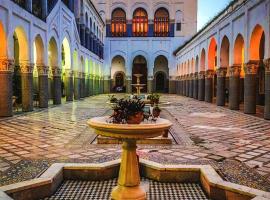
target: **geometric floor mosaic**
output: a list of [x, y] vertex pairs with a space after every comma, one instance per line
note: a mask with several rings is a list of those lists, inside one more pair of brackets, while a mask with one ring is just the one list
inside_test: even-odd
[[[51, 197], [44, 199], [47, 200], [106, 200], [110, 200], [110, 194], [112, 190], [117, 184], [117, 178], [112, 180], [102, 181], [78, 181], [70, 180], [64, 181], [56, 193]], [[150, 189], [147, 195], [147, 200], [208, 200], [200, 185], [196, 184], [184, 183], [186, 184], [178, 183], [162, 183], [143, 178], [142, 178], [141, 182], [148, 182]]]

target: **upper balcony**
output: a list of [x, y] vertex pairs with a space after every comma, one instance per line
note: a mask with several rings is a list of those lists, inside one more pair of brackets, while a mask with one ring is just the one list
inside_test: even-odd
[[142, 8], [138, 8], [134, 11], [132, 20], [127, 20], [125, 11], [120, 8], [116, 8], [118, 9], [113, 10], [110, 22], [107, 25], [107, 37], [174, 37], [174, 23], [170, 23], [169, 12], [164, 8], [159, 8], [155, 13], [154, 20], [149, 20], [146, 10]]

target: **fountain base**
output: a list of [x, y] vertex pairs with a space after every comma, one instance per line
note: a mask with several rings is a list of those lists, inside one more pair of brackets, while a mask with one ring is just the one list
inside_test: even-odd
[[146, 190], [141, 186], [131, 187], [127, 187], [118, 185], [118, 186], [114, 188], [111, 194], [111, 198], [114, 200], [146, 200]]

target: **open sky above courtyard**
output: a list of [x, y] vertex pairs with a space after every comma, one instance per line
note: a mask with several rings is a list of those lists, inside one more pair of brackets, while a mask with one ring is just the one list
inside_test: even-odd
[[225, 8], [231, 1], [232, 0], [199, 0], [198, 3], [198, 30], [199, 30], [209, 21], [219, 12]]

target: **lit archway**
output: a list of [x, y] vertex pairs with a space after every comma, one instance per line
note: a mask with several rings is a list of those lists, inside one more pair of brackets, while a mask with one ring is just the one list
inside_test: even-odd
[[165, 93], [168, 92], [169, 82], [169, 75], [168, 60], [165, 56], [161, 55], [157, 57], [156, 58], [154, 64], [154, 72], [153, 70], [154, 78], [154, 90], [157, 92], [161, 92]]
[[122, 56], [118, 55], [112, 59], [111, 67], [111, 71], [112, 87], [112, 91], [115, 92], [125, 92], [125, 75], [126, 73], [125, 60]]
[[[37, 35], [33, 43], [33, 54], [34, 62], [33, 79], [33, 98], [34, 102], [38, 102], [39, 100], [40, 91], [39, 90], [39, 80], [38, 67], [44, 66], [44, 45], [42, 39], [40, 35]], [[33, 104], [36, 105], [36, 103]]]
[[138, 8], [134, 11], [133, 16], [133, 20], [132, 24], [133, 28], [132, 27], [133, 35], [134, 36], [138, 37], [143, 36], [147, 36], [148, 30], [148, 15], [145, 9], [141, 8]]
[[264, 105], [265, 83], [265, 69], [263, 61], [264, 61], [265, 53], [265, 33], [262, 26], [257, 24], [253, 30], [250, 41], [250, 60], [253, 61], [258, 61], [259, 63], [257, 74], [257, 82], [256, 87], [257, 85], [256, 96], [256, 100], [257, 104], [262, 105]]
[[24, 63], [29, 64], [29, 51], [28, 40], [25, 32], [23, 28], [21, 27], [17, 27], [14, 32], [13, 37], [14, 56], [15, 66], [13, 78], [13, 95], [15, 99], [16, 97], [16, 101], [18, 104], [22, 104], [22, 93], [24, 92], [22, 89], [21, 73], [20, 68], [21, 63]]
[[162, 7], [163, 8], [159, 8], [155, 13], [154, 18], [154, 35], [157, 37], [168, 37], [169, 35], [169, 13], [167, 9]]
[[53, 77], [51, 71], [52, 73], [52, 69], [58, 67], [58, 48], [57, 43], [54, 37], [52, 37], [49, 42], [48, 49], [48, 56], [49, 72], [50, 72], [48, 77], [49, 79], [49, 97], [50, 99], [54, 99], [55, 98], [54, 91]]
[[62, 67], [61, 85], [62, 98], [63, 97], [67, 97], [67, 86], [66, 82], [68, 81], [66, 78], [66, 71], [67, 69], [71, 69], [71, 55], [70, 44], [67, 38], [65, 37], [62, 43], [61, 53], [61, 57], [62, 63], [61, 61]]
[[227, 36], [224, 36], [222, 40], [220, 52], [220, 67], [223, 68], [228, 68], [229, 66], [229, 51], [230, 47], [229, 38], [228, 40]]
[[[135, 57], [133, 61], [132, 76], [132, 84], [136, 84], [137, 83], [137, 79], [136, 76], [133, 75], [137, 74], [141, 74], [143, 76], [140, 79], [140, 83], [143, 84], [145, 84], [145, 87], [140, 91], [143, 92], [147, 92], [147, 77], [148, 75], [147, 62], [144, 56], [140, 55], [139, 55]], [[136, 89], [134, 88], [131, 89], [133, 90], [131, 91], [136, 92]]]
[[127, 29], [126, 20], [126, 15], [125, 11], [121, 8], [115, 8], [117, 9], [113, 10], [111, 20], [111, 30], [112, 36], [116, 36], [114, 37], [121, 36], [125, 36], [126, 34]]
[[240, 34], [238, 34], [235, 41], [234, 46], [234, 65], [240, 65], [241, 67], [241, 77], [244, 77], [244, 66], [245, 52], [244, 47], [245, 49], [244, 39], [242, 35]]
[[7, 58], [7, 41], [5, 31], [2, 23], [1, 22], [0, 20], [0, 58]]
[[212, 38], [210, 42], [208, 53], [208, 70], [214, 70], [214, 71], [216, 70], [217, 62], [217, 44], [215, 38]]
[[206, 52], [205, 54], [205, 49], [202, 49], [201, 53], [200, 66], [200, 71], [205, 71], [205, 58], [206, 54], [205, 56]]

